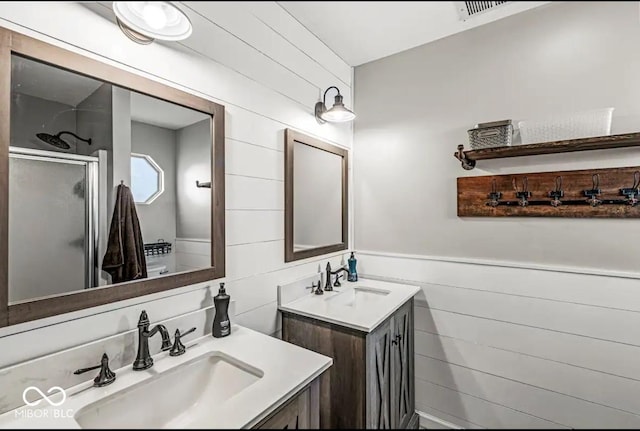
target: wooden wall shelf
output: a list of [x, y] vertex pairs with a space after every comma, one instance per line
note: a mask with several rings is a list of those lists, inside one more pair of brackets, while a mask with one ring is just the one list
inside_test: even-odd
[[477, 160], [481, 160], [549, 154], [617, 148], [640, 146], [640, 133], [634, 133], [603, 136], [532, 144], [490, 148], [478, 150], [469, 150], [465, 151], [463, 145], [458, 145], [458, 151], [453, 154], [461, 162], [464, 169], [469, 170], [474, 168]]

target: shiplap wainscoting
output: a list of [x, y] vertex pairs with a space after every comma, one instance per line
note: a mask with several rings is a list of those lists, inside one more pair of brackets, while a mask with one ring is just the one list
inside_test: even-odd
[[602, 273], [580, 274], [577, 268], [518, 267], [511, 263], [474, 263], [436, 258], [367, 252], [357, 252], [360, 272], [364, 277], [399, 280], [423, 286], [415, 304], [416, 408], [423, 413], [423, 425], [434, 427], [457, 426], [467, 428], [639, 428], [640, 422], [640, 280], [629, 274]]
[[[193, 22], [194, 32], [190, 38], [180, 43], [154, 43], [145, 47], [128, 40], [113, 21], [111, 2], [84, 3], [62, 2], [0, 2], [0, 25], [226, 105], [226, 278], [227, 290], [236, 302], [236, 322], [276, 337], [281, 332], [276, 307], [276, 285], [319, 271], [329, 259], [336, 266], [344, 258], [338, 254], [284, 264], [284, 129], [290, 127], [350, 149], [353, 135], [351, 125], [319, 125], [313, 115], [313, 107], [321, 92], [331, 85], [339, 85], [347, 105], [352, 106], [352, 69], [275, 2], [184, 2], [180, 4]], [[42, 320], [0, 329], [0, 368], [12, 364], [135, 328], [140, 310], [146, 307], [153, 322], [211, 305], [211, 296], [217, 294], [217, 281]], [[201, 259], [193, 243], [181, 241], [176, 248], [187, 267], [194, 258]]]

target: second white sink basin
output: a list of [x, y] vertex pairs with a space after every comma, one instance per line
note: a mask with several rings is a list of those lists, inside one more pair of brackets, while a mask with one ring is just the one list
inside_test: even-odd
[[262, 378], [263, 372], [240, 361], [217, 352], [213, 352], [196, 358], [176, 368], [162, 373], [127, 389], [115, 393], [83, 408], [76, 413], [75, 419], [82, 428], [183, 428], [196, 421], [202, 423], [211, 409], [239, 393]]
[[279, 286], [278, 305], [279, 310], [350, 328], [368, 333], [372, 331], [395, 311], [420, 291], [421, 287], [372, 279], [363, 279], [352, 283], [348, 282], [323, 296], [310, 295], [307, 287], [318, 279], [317, 274], [301, 279], [286, 286]]
[[326, 299], [331, 305], [338, 305], [350, 307], [358, 307], [370, 305], [371, 303], [380, 301], [381, 300], [390, 293], [390, 291], [382, 289], [361, 286], [345, 290], [336, 295], [331, 296]]

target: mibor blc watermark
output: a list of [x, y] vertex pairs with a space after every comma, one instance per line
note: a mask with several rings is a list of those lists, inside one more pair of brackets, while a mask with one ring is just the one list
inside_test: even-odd
[[[27, 406], [32, 407], [39, 406], [42, 402], [46, 402], [52, 407], [47, 409], [37, 408], [32, 409], [26, 408], [15, 410], [15, 418], [28, 419], [36, 418], [34, 419], [49, 418], [53, 419], [66, 418], [72, 418], [74, 413], [72, 409], [65, 409], [61, 407], [65, 402], [67, 398], [65, 390], [58, 386], [54, 386], [48, 389], [47, 394], [43, 393], [40, 389], [34, 386], [28, 386], [23, 392], [23, 400]], [[31, 392], [35, 392], [43, 397], [34, 401], [29, 401], [26, 396]]]

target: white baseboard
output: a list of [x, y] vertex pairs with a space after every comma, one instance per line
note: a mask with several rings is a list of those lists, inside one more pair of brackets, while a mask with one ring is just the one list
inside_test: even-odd
[[415, 411], [419, 416], [420, 426], [421, 428], [432, 429], [462, 429], [461, 427], [431, 415], [420, 411]]

